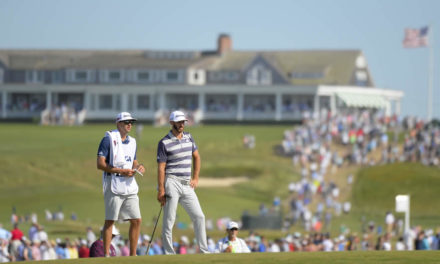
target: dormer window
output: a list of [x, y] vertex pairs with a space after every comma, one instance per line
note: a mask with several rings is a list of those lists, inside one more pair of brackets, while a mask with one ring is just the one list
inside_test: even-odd
[[259, 64], [250, 69], [247, 74], [247, 84], [250, 85], [268, 85], [272, 84], [272, 72], [261, 64]]
[[356, 85], [358, 86], [362, 86], [364, 87], [368, 85], [368, 75], [366, 71], [364, 70], [357, 70], [355, 73], [355, 77]]

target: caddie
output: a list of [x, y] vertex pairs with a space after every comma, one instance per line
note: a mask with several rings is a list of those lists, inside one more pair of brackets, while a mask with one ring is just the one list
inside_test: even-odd
[[105, 256], [109, 256], [110, 245], [112, 237], [112, 228], [115, 220], [119, 220], [130, 221], [129, 235], [130, 247], [130, 255], [135, 257], [136, 253], [137, 244], [140, 232], [141, 218], [138, 194], [138, 185], [135, 178], [136, 170], [143, 175], [145, 171], [144, 165], [138, 163], [136, 156], [136, 140], [128, 135], [132, 128], [133, 124], [137, 119], [132, 117], [130, 113], [126, 112], [122, 112], [117, 115], [116, 122], [116, 129], [111, 131], [107, 131], [99, 146], [97, 161], [97, 168], [103, 171], [102, 177], [105, 208], [105, 221], [103, 229], [103, 240]]

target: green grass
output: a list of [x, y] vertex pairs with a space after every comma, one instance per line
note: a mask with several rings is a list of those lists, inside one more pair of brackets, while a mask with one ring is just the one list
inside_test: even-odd
[[[84, 237], [86, 226], [92, 226], [97, 233], [103, 222], [104, 209], [102, 193], [101, 174], [96, 168], [96, 156], [98, 145], [106, 130], [113, 129], [113, 124], [103, 125], [89, 125], [78, 127], [46, 127], [27, 124], [0, 124], [0, 136], [3, 140], [0, 146], [0, 168], [2, 172], [0, 179], [0, 220], [6, 228], [10, 228], [9, 222], [12, 206], [16, 207], [18, 215], [23, 216], [35, 212], [51, 237]], [[288, 207], [288, 183], [299, 179], [298, 172], [294, 169], [290, 158], [275, 155], [276, 146], [280, 144], [283, 132], [291, 126], [260, 126], [212, 125], [189, 128], [198, 145], [202, 160], [202, 168], [200, 177], [225, 177], [246, 176], [250, 181], [229, 187], [198, 188], [197, 192], [206, 217], [214, 221], [221, 217], [230, 217], [238, 221], [244, 209], [255, 214], [258, 210], [258, 206], [264, 202], [269, 208], [275, 196], [281, 197], [284, 209]], [[350, 195], [352, 202], [352, 210], [350, 214], [333, 218], [331, 228], [332, 235], [337, 235], [342, 224], [354, 232], [361, 232], [362, 218], [366, 221], [372, 220], [383, 226], [386, 211], [394, 211], [394, 198], [396, 194], [411, 194], [411, 224], [426, 227], [437, 228], [440, 211], [436, 199], [440, 189], [440, 173], [439, 169], [412, 164], [397, 164], [361, 169], [358, 173]], [[150, 234], [159, 209], [156, 197], [156, 151], [157, 143], [168, 131], [167, 127], [157, 128], [145, 125], [143, 132], [138, 139], [138, 160], [146, 166], [145, 177], [138, 177], [140, 203], [143, 220], [141, 232]], [[61, 207], [67, 220], [74, 211], [78, 217], [78, 221], [50, 222], [44, 221], [44, 209], [55, 211]], [[245, 149], [242, 144], [242, 139], [245, 134], [254, 134], [256, 138], [256, 149]], [[280, 231], [259, 230], [269, 239], [285, 235]], [[190, 220], [186, 213], [179, 207], [177, 221], [189, 224]], [[193, 230], [175, 230], [176, 237], [183, 234], [193, 237]], [[212, 231], [207, 234], [217, 239], [224, 235], [224, 231]], [[128, 224], [118, 224], [123, 234], [127, 234]], [[303, 231], [297, 226], [289, 231]], [[28, 231], [28, 225], [23, 225], [21, 229]], [[347, 175], [337, 175], [334, 177], [344, 177]], [[242, 231], [243, 237], [248, 232]]]
[[435, 230], [439, 226], [440, 212], [440, 207], [436, 200], [436, 198], [440, 192], [440, 171], [438, 168], [428, 167], [418, 163], [397, 163], [360, 169], [356, 176], [351, 195], [352, 207], [350, 214], [344, 215], [334, 220], [333, 225], [333, 231], [340, 231], [336, 228], [344, 225], [352, 231], [359, 233], [362, 229], [362, 218], [365, 224], [370, 221], [374, 221], [378, 225], [384, 227], [385, 223], [384, 221], [386, 212], [391, 211], [397, 218], [404, 219], [404, 213], [395, 213], [395, 196], [399, 194], [410, 194], [410, 222], [411, 226], [419, 225], [425, 228], [431, 228]]
[[440, 257], [440, 252], [436, 251], [417, 251], [395, 252], [373, 251], [364, 252], [358, 251], [356, 252], [303, 252], [281, 253], [264, 253], [242, 254], [220, 254], [198, 255], [150, 256], [126, 257], [85, 259], [48, 261], [48, 263], [54, 262], [58, 264], [68, 263], [101, 264], [109, 264], [116, 263], [120, 264], [153, 263], [189, 263], [193, 264], [210, 263], [242, 263], [281, 264], [285, 263], [306, 264], [314, 264], [331, 263], [350, 264], [354, 263], [359, 264], [374, 264], [379, 263], [392, 264], [437, 263]]
[[[353, 191], [353, 198], [354, 208], [362, 208], [362, 212], [371, 215], [375, 215], [381, 211], [384, 219], [384, 211], [395, 211], [395, 196], [399, 194], [409, 194], [411, 206], [411, 218], [410, 222], [427, 227], [435, 228], [438, 224], [440, 205], [434, 201], [440, 192], [440, 170], [422, 165], [418, 163], [404, 163], [404, 164], [380, 166], [368, 168], [360, 171], [357, 178], [357, 182]], [[403, 218], [403, 214], [398, 215]]]
[[[21, 125], [0, 124], [0, 136], [4, 139], [0, 147], [0, 166], [4, 175], [0, 178], [0, 222], [8, 223], [12, 206], [16, 207], [18, 215], [27, 215], [33, 212], [38, 214], [40, 221], [51, 234], [54, 224], [45, 222], [44, 210], [56, 211], [61, 207], [67, 219], [73, 211], [78, 215], [78, 222], [67, 221], [64, 233], [57, 231], [58, 236], [84, 235], [85, 226], [90, 225], [97, 231], [102, 224], [104, 211], [102, 193], [101, 174], [96, 168], [96, 156], [98, 145], [106, 130], [113, 129], [113, 125], [90, 125], [79, 127], [45, 127], [25, 124]], [[274, 155], [273, 146], [279, 144], [283, 132], [288, 126], [201, 126], [188, 129], [193, 135], [199, 148], [202, 159], [201, 177], [223, 177], [246, 176], [251, 179], [248, 183], [226, 188], [198, 188], [197, 192], [206, 217], [215, 220], [220, 217], [228, 216], [238, 220], [243, 210], [257, 211], [260, 203], [270, 204], [274, 196], [286, 194], [287, 183], [292, 176], [297, 177], [289, 160]], [[138, 179], [141, 210], [143, 217], [143, 233], [149, 233], [152, 225], [152, 219], [157, 215], [159, 207], [156, 197], [156, 152], [157, 142], [168, 132], [169, 128], [156, 128], [147, 125], [138, 139], [138, 160], [146, 166], [147, 170], [145, 177]], [[242, 136], [247, 133], [253, 133], [257, 139], [256, 149], [250, 150], [242, 147]], [[179, 207], [177, 220], [189, 224], [189, 216]], [[121, 225], [122, 231], [128, 229], [127, 225]]]

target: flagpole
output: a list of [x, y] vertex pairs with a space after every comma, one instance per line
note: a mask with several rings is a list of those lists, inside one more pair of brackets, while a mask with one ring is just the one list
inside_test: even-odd
[[433, 33], [434, 31], [431, 23], [429, 26], [429, 66], [428, 64], [429, 69], [429, 73], [428, 94], [428, 113], [427, 120], [429, 123], [432, 119], [433, 109], [433, 88], [434, 68], [434, 59], [433, 48], [434, 40]]

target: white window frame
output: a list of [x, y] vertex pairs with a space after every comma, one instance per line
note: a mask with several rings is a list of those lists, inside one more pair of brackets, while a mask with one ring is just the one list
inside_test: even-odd
[[[66, 82], [71, 83], [91, 83], [95, 81], [95, 70], [89, 69], [70, 69], [66, 70]], [[80, 72], [86, 72], [86, 79], [84, 80], [77, 80], [76, 78], [76, 74]]]
[[[179, 70], [169, 70], [165, 71], [164, 78], [165, 76], [165, 82], [170, 83], [176, 83], [180, 82], [181, 78], [180, 75], [181, 75]], [[172, 74], [170, 73], [175, 73], [176, 75], [176, 79], [171, 80], [168, 78], [168, 74]]]
[[246, 78], [246, 83], [249, 85], [268, 85], [272, 84], [272, 72], [261, 64], [258, 64], [251, 68], [248, 72]]
[[[135, 101], [136, 109], [139, 111], [148, 111], [152, 109], [151, 102], [151, 96], [153, 95], [149, 94], [136, 94], [135, 97]], [[141, 96], [148, 96], [148, 108], [140, 108], [139, 105], [139, 97]]]
[[364, 70], [357, 70], [355, 73], [356, 76], [356, 80], [362, 82], [364, 82], [368, 80], [368, 75], [366, 71]]
[[[45, 75], [44, 71], [32, 70], [26, 70], [25, 75], [25, 82], [28, 83], [44, 83], [44, 75]], [[40, 76], [41, 78], [41, 79], [39, 78]]]
[[[105, 93], [101, 94], [97, 94], [97, 105], [96, 109], [99, 111], [101, 111], [114, 110], [116, 105], [115, 98], [115, 96], [113, 94], [109, 93]], [[110, 108], [102, 108], [101, 105], [101, 97], [104, 96], [110, 96], [111, 100], [110, 98], [111, 105]]]
[[57, 70], [55, 70], [50, 72], [51, 76], [50, 75], [51, 79], [51, 83], [62, 83], [63, 81], [62, 72]]
[[[120, 83], [124, 82], [125, 76], [124, 71], [121, 69], [111, 69], [106, 71], [107, 82], [112, 83]], [[113, 73], [119, 73], [119, 79], [112, 80], [111, 78], [111, 74]]]
[[[89, 78], [89, 74], [87, 70], [75, 70], [73, 77], [74, 77], [74, 81], [77, 82], [88, 82]], [[85, 78], [83, 79], [78, 79], [78, 74], [82, 74], [83, 73], [85, 74]]]

